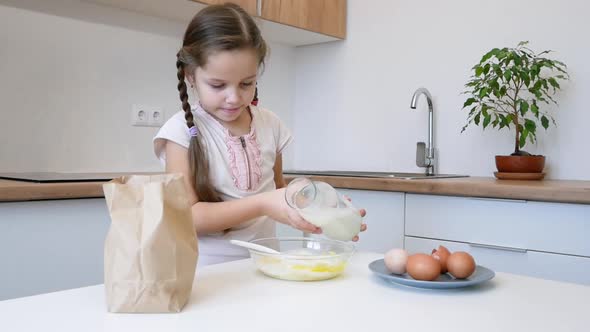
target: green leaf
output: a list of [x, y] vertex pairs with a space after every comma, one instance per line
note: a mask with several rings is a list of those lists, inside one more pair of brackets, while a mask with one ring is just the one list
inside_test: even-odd
[[479, 125], [481, 113], [479, 113], [475, 116], [474, 121], [477, 126], [478, 125]]
[[533, 100], [533, 104], [530, 105], [531, 110], [536, 117], [538, 118], [539, 114], [539, 109], [537, 105], [536, 106], [536, 102], [537, 101]]
[[527, 131], [531, 133], [535, 133], [536, 131], [536, 125], [534, 121], [527, 119], [525, 119], [525, 123], [524, 126]]
[[478, 77], [482, 74], [483, 70], [484, 69], [480, 66], [476, 66], [475, 71], [475, 76]]
[[543, 115], [541, 118], [541, 123], [544, 129], [547, 129], [549, 125], [549, 121], [547, 117]]
[[505, 123], [507, 127], [510, 127], [510, 124], [514, 123], [513, 122], [513, 114], [508, 114], [505, 118]]
[[528, 73], [524, 71], [520, 74], [521, 79], [524, 81], [526, 87], [528, 87], [530, 84], [530, 78]]
[[499, 116], [499, 127], [500, 129], [506, 126], [507, 126], [506, 123], [506, 117], [502, 114], [497, 115]]
[[521, 132], [519, 140], [519, 147], [522, 148], [524, 147], [526, 143], [526, 139], [528, 135], [528, 131], [525, 129], [524, 128]]
[[555, 88], [559, 89], [560, 87], [560, 86], [556, 80], [554, 79], [556, 78], [551, 77], [549, 78], [548, 79], [549, 83]]
[[479, 98], [481, 99], [488, 95], [488, 89], [484, 87], [485, 88], [482, 88], [479, 92]]
[[502, 77], [502, 71], [499, 65], [497, 64], [493, 64], [492, 67], [495, 74], [500, 77], [501, 75]]
[[531, 77], [538, 77], [540, 70], [539, 66], [538, 66], [535, 64], [531, 66]]
[[489, 124], [491, 120], [491, 116], [492, 115], [488, 114], [486, 115], [485, 115], [483, 123], [483, 128], [485, 129]]
[[495, 80], [491, 80], [488, 85], [490, 86], [488, 87], [491, 87], [494, 92], [498, 92], [498, 91], [500, 87], [498, 82], [496, 78]]
[[500, 50], [498, 48], [494, 48], [487, 53], [481, 58], [480, 63], [483, 63], [489, 59], [493, 56], [497, 54]]
[[483, 69], [484, 76], [485, 75], [487, 75], [490, 69], [490, 65], [489, 63], [485, 65]]
[[516, 55], [514, 57], [514, 61], [515, 65], [520, 67], [522, 64], [522, 58], [520, 56]]
[[474, 98], [468, 98], [465, 102], [463, 106], [463, 108], [464, 108], [471, 105], [475, 102], [476, 102], [476, 99]]
[[506, 81], [509, 81], [511, 79], [512, 75], [512, 71], [509, 69], [507, 69], [504, 73], [503, 75]]
[[521, 100], [520, 103], [520, 113], [523, 117], [526, 114], [529, 108], [529, 105], [527, 101], [523, 100]]

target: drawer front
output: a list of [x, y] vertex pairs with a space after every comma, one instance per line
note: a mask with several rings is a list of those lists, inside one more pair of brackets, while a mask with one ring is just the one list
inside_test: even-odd
[[441, 196], [406, 194], [406, 222], [405, 235], [418, 237], [433, 238], [470, 243], [476, 243], [556, 253], [590, 256], [590, 205], [535, 202], [530, 201]]
[[525, 275], [539, 278], [569, 282], [590, 285], [590, 258], [576, 256], [539, 252], [529, 250], [525, 251], [512, 248], [497, 248], [483, 247], [479, 245], [471, 245], [466, 243], [446, 241], [434, 239], [427, 239], [405, 236], [405, 248], [411, 253], [430, 253], [432, 249], [442, 245], [446, 247], [451, 251], [462, 251], [469, 252], [474, 258], [477, 264], [485, 266], [497, 272], [502, 272]]

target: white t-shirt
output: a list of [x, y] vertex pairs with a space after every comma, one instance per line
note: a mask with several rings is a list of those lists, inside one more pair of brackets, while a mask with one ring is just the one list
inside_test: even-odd
[[[242, 136], [232, 136], [222, 124], [199, 106], [193, 106], [192, 112], [210, 167], [210, 181], [223, 201], [228, 201], [276, 189], [273, 169], [277, 155], [293, 140], [290, 132], [275, 114], [265, 109], [251, 105], [250, 109], [252, 117], [250, 133]], [[198, 235], [199, 239], [199, 265], [213, 264], [248, 257], [248, 250], [229, 244], [230, 239], [249, 241], [256, 238], [275, 236], [275, 222], [267, 217], [263, 216], [245, 222], [224, 232], [202, 235]], [[165, 164], [166, 160], [165, 149], [166, 139], [184, 147], [189, 148], [190, 137], [183, 110], [171, 117], [162, 127], [154, 138], [154, 150], [157, 157]]]

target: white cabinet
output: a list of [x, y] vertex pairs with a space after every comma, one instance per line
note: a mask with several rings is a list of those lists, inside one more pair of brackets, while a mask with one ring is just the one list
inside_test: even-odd
[[[393, 247], [402, 248], [404, 239], [404, 193], [361, 190], [344, 189], [336, 188], [340, 193], [351, 198], [354, 206], [358, 208], [363, 208], [368, 212], [363, 222], [367, 224], [368, 229], [364, 232], [360, 233], [358, 242], [356, 242], [356, 248], [360, 251], [385, 252]], [[287, 226], [277, 225], [277, 236], [300, 236], [303, 234]], [[305, 234], [306, 236], [319, 237], [323, 237], [323, 235], [315, 235]]]
[[451, 250], [463, 250], [473, 253], [478, 263], [489, 266], [498, 271], [517, 273], [551, 279], [590, 284], [590, 205], [535, 202], [528, 201], [407, 194], [406, 198], [405, 233], [405, 248], [413, 252], [429, 252], [440, 244], [448, 245]]
[[400, 248], [403, 247], [404, 231], [404, 193], [361, 190], [338, 189], [338, 191], [351, 198], [354, 205], [359, 208], [363, 208], [367, 210], [367, 214], [363, 221], [367, 224], [368, 229], [360, 234], [360, 239], [357, 244], [357, 250], [379, 252], [383, 253], [392, 248], [396, 247]]
[[104, 199], [73, 199], [24, 202], [0, 203], [0, 300], [98, 284], [103, 283], [103, 245], [110, 223], [110, 219]]
[[495, 271], [526, 275], [539, 278], [571, 282], [590, 285], [590, 258], [570, 255], [566, 255], [542, 252], [530, 250], [513, 250], [509, 248], [482, 246], [458, 242], [420, 238], [408, 236], [405, 239], [405, 248], [411, 253], [429, 253], [432, 249], [442, 245], [453, 251], [462, 251], [469, 252], [475, 259], [478, 265], [483, 265]]
[[[351, 198], [353, 205], [359, 208], [363, 208], [368, 212], [363, 222], [367, 224], [368, 229], [359, 235], [360, 238], [356, 245], [357, 250], [364, 251], [380, 252], [383, 253], [390, 249], [395, 247], [402, 248], [404, 240], [404, 193], [361, 190], [344, 189], [338, 188], [339, 192]], [[277, 236], [302, 236], [302, 233], [288, 226], [277, 224]], [[307, 236], [318, 237], [323, 237], [323, 235], [312, 235], [306, 234]]]

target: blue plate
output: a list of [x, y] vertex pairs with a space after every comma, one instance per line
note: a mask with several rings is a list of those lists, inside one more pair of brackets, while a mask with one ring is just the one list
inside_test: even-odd
[[377, 275], [387, 281], [408, 286], [433, 289], [446, 289], [466, 287], [480, 284], [489, 280], [495, 276], [495, 272], [483, 266], [477, 265], [476, 269], [472, 275], [465, 279], [457, 279], [449, 274], [441, 274], [435, 281], [423, 281], [414, 279], [406, 273], [402, 275], [397, 275], [390, 272], [386, 267], [383, 258], [369, 263], [369, 269]]

